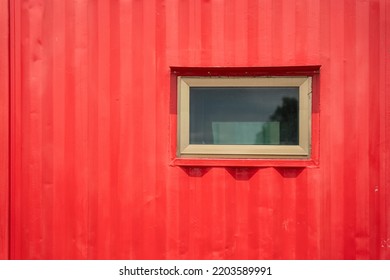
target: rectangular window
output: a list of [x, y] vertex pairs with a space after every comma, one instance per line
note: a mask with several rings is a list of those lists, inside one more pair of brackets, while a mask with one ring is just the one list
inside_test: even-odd
[[188, 157], [217, 158], [306, 158], [310, 156], [311, 77], [306, 76], [276, 77], [210, 77], [178, 76], [178, 143], [177, 156], [184, 158]]

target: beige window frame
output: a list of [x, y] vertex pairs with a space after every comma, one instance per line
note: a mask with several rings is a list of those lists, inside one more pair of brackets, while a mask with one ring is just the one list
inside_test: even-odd
[[[311, 136], [311, 96], [312, 90], [311, 77], [305, 76], [254, 77], [209, 77], [187, 76], [178, 76], [178, 103], [177, 156], [180, 158], [310, 158]], [[211, 145], [203, 144], [190, 144], [190, 88], [194, 87], [299, 87], [299, 145], [223, 145], [215, 144]]]

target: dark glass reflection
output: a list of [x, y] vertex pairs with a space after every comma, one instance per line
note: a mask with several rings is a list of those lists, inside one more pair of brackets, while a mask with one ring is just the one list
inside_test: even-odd
[[229, 144], [252, 145], [256, 144], [263, 145], [298, 145], [298, 107], [299, 89], [295, 87], [276, 87], [228, 88], [194, 87], [190, 89], [190, 144]]

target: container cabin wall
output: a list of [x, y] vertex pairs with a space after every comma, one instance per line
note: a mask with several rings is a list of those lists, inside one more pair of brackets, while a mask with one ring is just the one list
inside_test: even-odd
[[[390, 259], [390, 51], [390, 2], [383, 0], [297, 0], [181, 1], [177, 0], [117, 1], [76, 0], [72, 1], [16, 0], [10, 2], [13, 51], [11, 70], [13, 85], [11, 93], [11, 259], [22, 259]], [[320, 97], [319, 168], [183, 168], [170, 166], [170, 133], [176, 117], [171, 95], [170, 66], [296, 66], [321, 65], [319, 90], [314, 93]], [[6, 215], [0, 214], [0, 229], [4, 232]], [[6, 131], [6, 122], [1, 118], [1, 132]], [[0, 84], [2, 90], [8, 87], [2, 76]], [[1, 195], [0, 207], [6, 209], [6, 203]], [[1, 175], [7, 174], [5, 167], [0, 168]], [[7, 189], [2, 177], [0, 188]], [[0, 148], [7, 152], [3, 139]]]
[[8, 0], [0, 0], [0, 259], [9, 259], [9, 11]]

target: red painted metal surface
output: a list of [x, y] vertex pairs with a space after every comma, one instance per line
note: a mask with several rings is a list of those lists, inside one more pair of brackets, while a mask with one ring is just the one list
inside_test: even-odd
[[9, 255], [8, 253], [9, 243], [9, 193], [9, 93], [9, 49], [8, 45], [9, 41], [9, 19], [8, 15], [9, 11], [7, 0], [0, 0], [0, 259], [8, 259]]
[[[150, 259], [390, 259], [390, 52], [390, 2], [383, 0], [280, 0], [200, 1], [159, 0], [137, 1], [73, 1], [15, 0], [11, 2], [11, 228], [10, 253], [12, 259]], [[170, 66], [195, 67], [220, 66], [229, 67], [298, 66], [322, 64], [317, 94], [320, 100], [318, 141], [319, 147], [319, 166], [315, 168], [261, 167], [186, 167], [170, 166], [170, 132], [176, 117], [171, 97]], [[3, 213], [0, 218], [2, 230], [7, 227]], [[8, 133], [5, 121], [0, 132]], [[6, 88], [7, 84], [2, 77], [0, 87]], [[7, 165], [0, 172], [7, 175]], [[3, 212], [7, 202], [0, 202]]]

